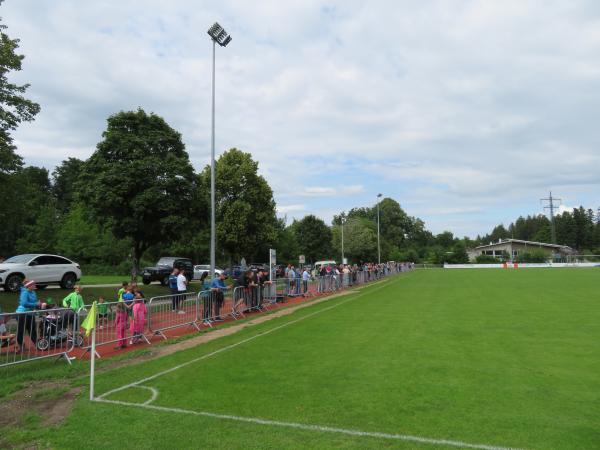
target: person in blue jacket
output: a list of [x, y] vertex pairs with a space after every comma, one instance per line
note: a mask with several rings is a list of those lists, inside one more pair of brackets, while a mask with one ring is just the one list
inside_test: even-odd
[[36, 293], [36, 284], [34, 280], [24, 280], [24, 283], [20, 290], [19, 304], [16, 310], [18, 318], [18, 322], [17, 335], [16, 339], [18, 344], [17, 351], [20, 352], [23, 350], [23, 341], [24, 333], [27, 332], [34, 344], [37, 342], [37, 329], [34, 311], [39, 305]]
[[213, 293], [214, 297], [214, 316], [216, 321], [222, 321], [223, 319], [220, 314], [224, 301], [224, 291], [228, 290], [229, 288], [225, 283], [227, 276], [225, 273], [221, 273], [218, 277], [214, 277], [211, 283], [210, 288]]

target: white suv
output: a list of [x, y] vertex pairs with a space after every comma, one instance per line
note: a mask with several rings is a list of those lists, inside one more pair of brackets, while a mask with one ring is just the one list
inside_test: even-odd
[[[210, 271], [210, 265], [195, 265], [194, 268], [194, 280], [196, 280], [201, 279], [201, 278], [205, 272], [207, 276]], [[215, 267], [215, 275], [220, 276], [223, 271], [224, 270]]]
[[0, 284], [4, 287], [5, 291], [17, 292], [24, 278], [36, 281], [38, 288], [44, 288], [50, 284], [57, 284], [66, 289], [71, 289], [81, 279], [81, 270], [78, 264], [61, 256], [45, 254], [25, 254], [12, 257], [0, 263]]

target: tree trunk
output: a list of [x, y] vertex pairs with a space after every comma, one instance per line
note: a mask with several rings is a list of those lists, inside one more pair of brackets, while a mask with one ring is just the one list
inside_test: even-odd
[[139, 271], [139, 263], [141, 255], [141, 252], [140, 247], [138, 243], [133, 244], [132, 253], [132, 266], [131, 277], [132, 281], [136, 281]]

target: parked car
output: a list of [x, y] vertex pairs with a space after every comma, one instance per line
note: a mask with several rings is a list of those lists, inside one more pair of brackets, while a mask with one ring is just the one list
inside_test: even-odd
[[[202, 264], [204, 265], [195, 265], [194, 268], [194, 279], [201, 279], [204, 273], [209, 273], [210, 269], [210, 265]], [[215, 272], [216, 276], [220, 276], [223, 272], [223, 270], [215, 267]]]
[[328, 265], [332, 266], [332, 267], [336, 265], [336, 261], [332, 260], [326, 260], [322, 261], [317, 261], [314, 265], [314, 270], [319, 271], [320, 271], [323, 266], [328, 266]]
[[150, 282], [158, 281], [164, 286], [168, 286], [169, 276], [174, 268], [178, 268], [181, 272], [182, 270], [189, 282], [193, 278], [194, 272], [194, 268], [191, 260], [187, 258], [175, 257], [161, 257], [155, 267], [145, 267], [142, 273], [142, 280], [145, 285], [152, 283]]
[[250, 263], [249, 266], [250, 269], [256, 272], [260, 270], [264, 270], [268, 272], [269, 268], [269, 265], [264, 263]]
[[244, 272], [248, 270], [248, 267], [244, 266], [236, 265], [229, 268], [225, 269], [225, 274], [230, 277], [236, 279]]
[[39, 289], [43, 289], [50, 284], [56, 284], [65, 289], [72, 289], [76, 283], [80, 280], [82, 274], [80, 266], [76, 263], [62, 256], [47, 254], [24, 254], [22, 255], [14, 256], [0, 263], [0, 283], [6, 291], [15, 292], [20, 288], [22, 282], [25, 278], [35, 280]]

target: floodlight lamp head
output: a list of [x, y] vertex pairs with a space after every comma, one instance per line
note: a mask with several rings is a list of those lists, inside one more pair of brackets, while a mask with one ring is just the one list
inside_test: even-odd
[[231, 40], [231, 38], [227, 32], [216, 22], [208, 31], [209, 36], [213, 39], [213, 41], [219, 44], [220, 46], [225, 47]]
[[214, 39], [216, 40], [216, 39], [218, 35], [223, 29], [216, 21], [209, 29], [208, 32], [209, 36]]

